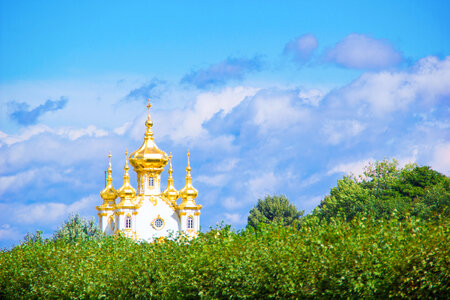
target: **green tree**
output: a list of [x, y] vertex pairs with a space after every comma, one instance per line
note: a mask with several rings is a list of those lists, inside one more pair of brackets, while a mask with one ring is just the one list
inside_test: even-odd
[[45, 241], [42, 236], [43, 231], [39, 230], [38, 230], [34, 233], [32, 233], [28, 232], [24, 238], [24, 243], [42, 243]]
[[425, 219], [436, 218], [440, 214], [448, 214], [448, 208], [450, 200], [449, 179], [444, 175], [425, 166], [421, 168], [415, 164], [410, 164], [400, 169], [396, 160], [384, 160], [367, 166], [362, 175], [357, 177], [350, 175], [338, 180], [337, 186], [332, 188], [329, 195], [325, 197], [319, 206], [314, 210], [313, 215], [326, 220], [337, 217], [343, 217], [349, 221], [358, 215], [369, 216], [376, 219], [389, 218], [394, 214], [402, 217], [409, 213]]
[[61, 228], [60, 228], [54, 233], [53, 238], [55, 240], [64, 240], [70, 242], [82, 240], [97, 240], [103, 236], [102, 232], [95, 223], [94, 218], [88, 220], [76, 214], [71, 216], [68, 220], [64, 222]]
[[264, 224], [275, 223], [282, 224], [286, 226], [290, 225], [294, 223], [298, 223], [300, 219], [304, 212], [302, 211], [298, 211], [296, 207], [289, 200], [286, 196], [282, 195], [278, 196], [266, 196], [263, 200], [259, 199], [255, 207], [251, 209], [250, 214], [248, 218], [248, 223], [247, 227], [252, 227], [256, 229], [259, 223], [266, 223]]

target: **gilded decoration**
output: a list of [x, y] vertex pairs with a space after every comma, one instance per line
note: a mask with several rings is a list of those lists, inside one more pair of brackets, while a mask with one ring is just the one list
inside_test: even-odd
[[165, 223], [164, 218], [163, 220], [159, 214], [157, 215], [159, 216], [152, 221], [152, 225], [154, 229], [159, 230], [163, 229], [165, 225]]
[[154, 172], [160, 174], [163, 170], [169, 159], [167, 155], [164, 151], [160, 150], [154, 141], [152, 126], [154, 125], [151, 119], [150, 112], [151, 105], [150, 100], [147, 106], [148, 110], [148, 116], [147, 120], [145, 124], [147, 128], [145, 134], [143, 143], [140, 148], [131, 154], [129, 158], [131, 164], [134, 168], [136, 172], [143, 172], [141, 171]]
[[[187, 154], [186, 181], [184, 187], [178, 191], [175, 187], [173, 175], [172, 160], [172, 154], [168, 155], [156, 145], [153, 134], [153, 123], [150, 113], [151, 104], [149, 99], [147, 119], [145, 123], [146, 128], [142, 145], [129, 156], [126, 150], [123, 180], [122, 186], [116, 190], [113, 185], [111, 162], [111, 154], [108, 155], [108, 166], [105, 187], [99, 194], [103, 200], [102, 204], [96, 207], [101, 224], [107, 220], [112, 220], [109, 225], [112, 232], [117, 235], [122, 233], [129, 237], [136, 238], [140, 236], [149, 236], [151, 228], [147, 225], [143, 226], [137, 223], [135, 216], [143, 210], [151, 210], [150, 212], [142, 211], [144, 216], [160, 213], [151, 223], [152, 227], [157, 230], [165, 228], [172, 230], [181, 230], [182, 226], [180, 218], [186, 214], [198, 216], [202, 207], [195, 202], [198, 192], [193, 186], [192, 181], [189, 150]], [[169, 163], [167, 185], [161, 193], [161, 173]], [[129, 164], [133, 167], [137, 177], [137, 192], [130, 183]], [[124, 229], [119, 230], [118, 218], [108, 217], [111, 213], [115, 216], [126, 215]], [[131, 219], [131, 228], [126, 228], [128, 215]], [[147, 200], [154, 205], [143, 205]], [[167, 205], [171, 208], [172, 212], [166, 212]], [[169, 222], [173, 217], [177, 223]], [[177, 204], [177, 199], [181, 199], [181, 204]], [[123, 222], [121, 217], [119, 221]]]

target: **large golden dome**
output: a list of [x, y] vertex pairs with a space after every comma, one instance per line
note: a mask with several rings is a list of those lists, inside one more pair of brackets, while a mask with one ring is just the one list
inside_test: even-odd
[[140, 148], [135, 151], [131, 154], [129, 158], [130, 164], [134, 167], [135, 171], [143, 170], [157, 172], [162, 172], [167, 164], [169, 159], [167, 154], [163, 151], [158, 148], [154, 141], [152, 128], [153, 124], [150, 117], [150, 109], [151, 105], [149, 99], [149, 103], [147, 106], [149, 110], [148, 118], [145, 124], [147, 128], [145, 134], [144, 141]]

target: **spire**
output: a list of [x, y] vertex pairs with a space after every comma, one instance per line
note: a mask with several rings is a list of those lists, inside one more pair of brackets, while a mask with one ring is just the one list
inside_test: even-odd
[[187, 157], [187, 161], [188, 159], [186, 170], [187, 174], [186, 175], [186, 182], [184, 187], [180, 190], [179, 194], [182, 199], [182, 203], [177, 207], [181, 209], [186, 208], [193, 208], [197, 209], [201, 208], [201, 206], [195, 204], [195, 199], [198, 195], [198, 191], [193, 187], [192, 182], [191, 172], [190, 161], [190, 154], [188, 150]]
[[136, 192], [136, 191], [131, 185], [129, 181], [130, 175], [129, 177], [128, 169], [129, 171], [128, 160], [128, 153], [126, 150], [125, 154], [125, 158], [124, 177], [123, 176], [124, 182], [122, 186], [118, 191], [119, 197], [122, 198], [129, 197], [133, 198], [135, 196]]
[[169, 158], [169, 167], [168, 174], [169, 172], [168, 182], [169, 184], [173, 184], [173, 175], [172, 177], [173, 172], [171, 158], [172, 160], [172, 153], [170, 153]]
[[148, 116], [147, 120], [145, 124], [147, 128], [146, 131], [145, 135], [145, 139], [151, 138], [149, 139], [153, 140], [153, 131], [152, 129], [153, 123], [151, 119], [150, 111], [151, 105], [150, 99], [149, 97], [147, 106], [148, 110]]
[[106, 186], [100, 193], [101, 197], [105, 200], [104, 206], [109, 201], [114, 201], [117, 197], [118, 196], [117, 192], [114, 188], [112, 182], [113, 181], [112, 177], [111, 158], [111, 154], [110, 152], [108, 156], [109, 164], [107, 171], [107, 180]]
[[124, 176], [124, 180], [127, 180], [128, 184], [129, 182], [129, 176], [128, 169], [129, 171], [128, 160], [128, 153], [126, 149], [125, 154], [125, 166], [124, 168], [125, 172]]
[[174, 185], [172, 164], [171, 162], [172, 156], [171, 152], [169, 156], [169, 161], [170, 163], [168, 172], [169, 174], [168, 179], [168, 183], [167, 188], [163, 191], [162, 195], [166, 197], [171, 203], [175, 203], [179, 196], [179, 194], [177, 190], [175, 189]]
[[107, 185], [112, 184], [112, 175], [111, 158], [111, 153], [110, 151], [108, 155], [109, 165], [107, 171]]
[[190, 160], [190, 153], [188, 149], [187, 154], [187, 165], [186, 169], [187, 173], [186, 180], [189, 180], [190, 183], [192, 178], [191, 175], [190, 171], [191, 173]]
[[134, 168], [137, 173], [150, 171], [159, 174], [164, 170], [164, 168], [168, 161], [168, 157], [166, 153], [158, 148], [154, 140], [152, 128], [153, 124], [150, 113], [151, 104], [149, 98], [147, 107], [148, 109], [148, 117], [145, 123], [146, 127], [146, 130], [143, 144], [135, 151], [131, 154], [129, 159], [131, 164]]

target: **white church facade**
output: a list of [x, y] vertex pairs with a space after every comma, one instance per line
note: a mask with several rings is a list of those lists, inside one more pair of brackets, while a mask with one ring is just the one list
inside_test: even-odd
[[[115, 235], [122, 234], [133, 239], [149, 241], [181, 232], [191, 237], [197, 235], [200, 228], [200, 216], [202, 206], [196, 204], [195, 199], [199, 193], [192, 185], [191, 170], [188, 153], [186, 181], [184, 187], [179, 191], [175, 189], [172, 173], [171, 157], [158, 148], [154, 140], [150, 112], [151, 103], [149, 99], [148, 110], [148, 118], [145, 124], [147, 128], [142, 146], [130, 155], [126, 154], [123, 180], [123, 184], [117, 191], [113, 186], [111, 162], [111, 154], [109, 154], [109, 165], [107, 172], [106, 187], [99, 193], [104, 203], [97, 207], [100, 228], [107, 235]], [[128, 160], [133, 167], [137, 175], [137, 190], [130, 185]], [[170, 160], [167, 187], [161, 192], [161, 174]], [[176, 202], [180, 199], [179, 204]]]

